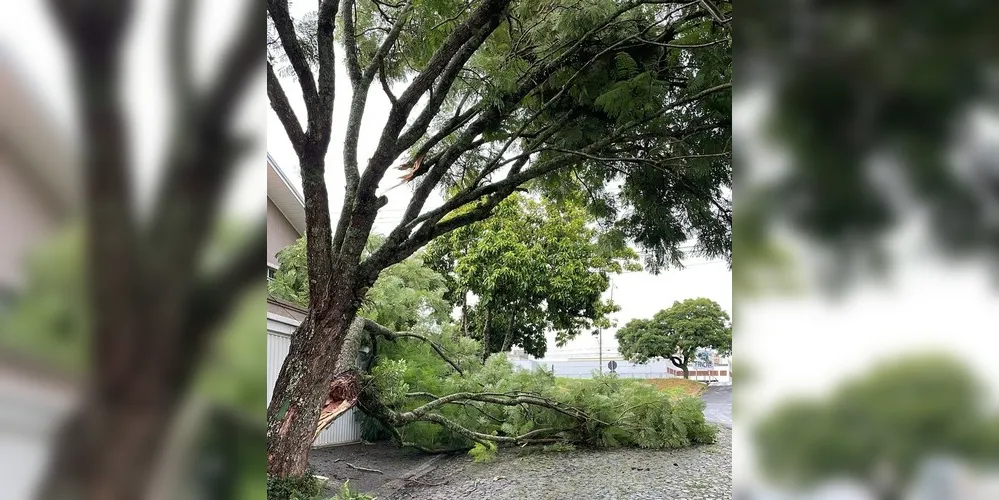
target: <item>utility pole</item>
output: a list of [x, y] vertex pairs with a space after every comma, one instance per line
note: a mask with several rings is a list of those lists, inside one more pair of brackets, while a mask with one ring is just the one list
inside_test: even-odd
[[[603, 369], [602, 356], [602, 328], [598, 328], [598, 361], [600, 369], [600, 373], [603, 374], [602, 367]], [[613, 302], [613, 293], [615, 286], [611, 279], [610, 286], [610, 301]]]

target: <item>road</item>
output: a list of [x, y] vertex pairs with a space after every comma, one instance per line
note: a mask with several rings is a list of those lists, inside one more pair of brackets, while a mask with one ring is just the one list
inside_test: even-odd
[[732, 385], [726, 385], [724, 386], [710, 386], [702, 393], [701, 398], [706, 402], [705, 414], [705, 418], [710, 422], [722, 425], [730, 429], [732, 428]]

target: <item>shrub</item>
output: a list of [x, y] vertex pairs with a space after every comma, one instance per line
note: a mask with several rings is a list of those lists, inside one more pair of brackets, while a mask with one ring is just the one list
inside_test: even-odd
[[303, 476], [283, 478], [267, 477], [267, 496], [268, 500], [311, 500], [319, 498], [323, 490], [323, 485], [322, 481], [313, 475], [311, 471]]
[[375, 500], [374, 497], [368, 495], [360, 492], [354, 489], [349, 486], [349, 479], [340, 488], [335, 496], [330, 500]]
[[[373, 373], [374, 383], [383, 403], [398, 412], [411, 410], [430, 401], [432, 397], [464, 392], [507, 393], [529, 393], [582, 410], [592, 418], [582, 422], [552, 409], [529, 405], [508, 406], [479, 402], [447, 405], [437, 410], [440, 415], [463, 427], [480, 433], [504, 436], [517, 436], [541, 428], [564, 429], [541, 437], [560, 439], [562, 443], [600, 447], [629, 446], [649, 448], [678, 448], [715, 441], [716, 428], [705, 421], [703, 413], [704, 403], [698, 398], [663, 391], [641, 380], [623, 379], [613, 374], [597, 375], [590, 379], [556, 379], [553, 374], [541, 369], [533, 371], [515, 369], [502, 353], [493, 355], [484, 364], [478, 359], [478, 343], [464, 337], [453, 341], [450, 336], [421, 332], [443, 346], [465, 373], [460, 377], [425, 343], [415, 339], [381, 344]], [[488, 457], [492, 451], [462, 435], [434, 423], [414, 422], [399, 429], [404, 440], [432, 449], [466, 447], [473, 450], [472, 456]], [[405, 393], [423, 392], [425, 397], [409, 397]]]

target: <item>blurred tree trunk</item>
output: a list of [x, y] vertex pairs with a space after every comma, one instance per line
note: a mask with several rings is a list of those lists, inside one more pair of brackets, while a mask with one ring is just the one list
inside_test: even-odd
[[126, 500], [149, 498], [170, 430], [201, 361], [201, 354], [244, 291], [259, 281], [259, 264], [267, 246], [262, 224], [242, 248], [215, 271], [198, 277], [207, 243], [219, 212], [219, 201], [246, 141], [236, 135], [232, 117], [265, 53], [261, 44], [264, 7], [250, 1], [219, 66], [218, 77], [198, 88], [190, 78], [191, 2], [179, 1], [173, 4], [172, 29], [166, 42], [176, 57], [169, 60], [176, 106], [170, 127], [162, 182], [148, 218], [139, 223], [132, 185], [132, 148], [122, 92], [124, 46], [134, 6], [130, 0], [83, 3], [71, 0], [52, 0], [51, 11], [70, 52], [81, 133], [83, 182], [86, 216], [86, 260], [90, 367], [80, 402], [55, 436], [49, 467], [42, 480], [38, 497], [47, 500], [95, 499]]

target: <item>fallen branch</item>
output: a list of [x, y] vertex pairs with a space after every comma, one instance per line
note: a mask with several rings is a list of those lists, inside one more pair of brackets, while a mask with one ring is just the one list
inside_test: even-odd
[[410, 478], [405, 478], [404, 481], [409, 482], [416, 483], [424, 486], [433, 487], [441, 486], [448, 483], [448, 481], [443, 481], [434, 483], [430, 483]]
[[384, 474], [383, 471], [364, 467], [356, 466], [350, 463], [346, 462], [344, 462], [347, 466], [353, 469], [368, 472], [376, 473], [380, 474]]
[[443, 347], [425, 336], [419, 334], [408, 332], [395, 332], [371, 320], [361, 318], [360, 320], [364, 321], [364, 329], [370, 333], [373, 337], [382, 337], [388, 340], [393, 341], [405, 337], [418, 339], [428, 343], [442, 359], [450, 365], [459, 374], [464, 375], [464, 373], [458, 365], [448, 357]]

